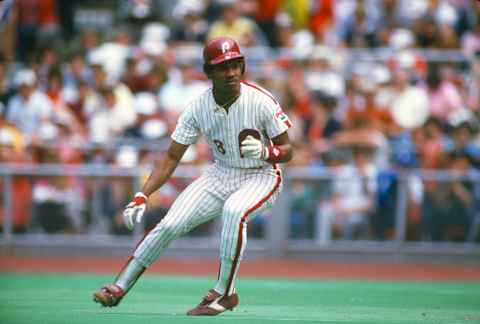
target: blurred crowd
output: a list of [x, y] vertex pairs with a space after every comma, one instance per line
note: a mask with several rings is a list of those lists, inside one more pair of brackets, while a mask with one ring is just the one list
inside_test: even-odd
[[[480, 4], [474, 0], [155, 0], [106, 1], [112, 14], [112, 25], [107, 28], [88, 28], [79, 23], [78, 14], [80, 9], [102, 7], [94, 1], [6, 0], [0, 10], [0, 163], [69, 164], [105, 163], [127, 168], [151, 164], [165, 148], [177, 118], [189, 101], [211, 86], [202, 71], [201, 51], [205, 41], [216, 36], [229, 35], [238, 41], [246, 55], [246, 78], [266, 88], [277, 97], [294, 124], [291, 135], [295, 148], [295, 158], [286, 168], [326, 169], [335, 174], [330, 184], [313, 185], [293, 182], [292, 238], [313, 237], [325, 243], [333, 237], [350, 238], [367, 236], [382, 239], [392, 238], [401, 171], [412, 169], [445, 170], [467, 175], [480, 166]], [[113, 231], [123, 232], [118, 213], [131, 195], [132, 186], [124, 178], [96, 183], [73, 177], [37, 178], [33, 182], [26, 179], [14, 179], [14, 229], [22, 232], [29, 223], [30, 207], [23, 203], [28, 196], [40, 215], [50, 215], [48, 220], [36, 219], [46, 231], [84, 231], [92, 221], [88, 213], [93, 185], [102, 196], [100, 210], [106, 216]], [[478, 184], [466, 177], [452, 181], [424, 180], [411, 176], [406, 180], [408, 225], [407, 236], [412, 239], [463, 240], [468, 238], [480, 197]], [[163, 188], [152, 202], [152, 214], [161, 217], [186, 182], [174, 179]], [[190, 148], [182, 163], [205, 166], [212, 158], [204, 141]]]

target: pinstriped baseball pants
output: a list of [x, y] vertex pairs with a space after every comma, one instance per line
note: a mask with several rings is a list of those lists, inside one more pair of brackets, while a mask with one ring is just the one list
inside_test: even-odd
[[248, 221], [261, 212], [271, 207], [280, 192], [283, 185], [281, 171], [270, 166], [262, 169], [244, 169], [230, 168], [214, 164], [207, 169], [202, 175], [188, 186], [177, 198], [166, 215], [138, 246], [134, 253], [134, 257], [145, 267], [150, 266], [162, 253], [173, 240], [188, 232], [197, 226], [222, 214], [222, 228], [220, 250], [220, 259], [233, 260], [232, 277], [234, 277], [245, 248], [247, 240], [246, 234]]

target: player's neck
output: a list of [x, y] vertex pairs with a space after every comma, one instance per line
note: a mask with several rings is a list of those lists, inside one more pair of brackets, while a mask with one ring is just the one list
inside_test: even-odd
[[240, 91], [236, 92], [223, 93], [218, 91], [214, 89], [213, 91], [214, 99], [217, 105], [225, 109], [228, 109], [237, 99], [240, 95]]

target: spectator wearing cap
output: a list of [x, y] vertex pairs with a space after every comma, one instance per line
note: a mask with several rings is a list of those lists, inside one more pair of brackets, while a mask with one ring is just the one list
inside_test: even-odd
[[[292, 48], [294, 44], [293, 38], [294, 38], [295, 29], [294, 29], [291, 17], [287, 13], [283, 12], [279, 12], [275, 18], [276, 29], [275, 30], [275, 38], [278, 44], [277, 46], [280, 48]], [[286, 61], [289, 58], [285, 58]]]
[[9, 102], [5, 116], [7, 120], [12, 123], [21, 130], [24, 135], [31, 140], [35, 140], [38, 129], [42, 123], [49, 121], [52, 117], [53, 111], [53, 107], [51, 102], [45, 94], [36, 88], [36, 78], [35, 73], [31, 70], [20, 70], [15, 77], [14, 84], [16, 85], [18, 92]]

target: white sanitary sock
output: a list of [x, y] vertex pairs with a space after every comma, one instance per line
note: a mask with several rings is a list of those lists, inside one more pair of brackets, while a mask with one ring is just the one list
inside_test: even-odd
[[115, 284], [119, 286], [126, 292], [131, 288], [143, 272], [145, 268], [139, 261], [134, 258], [132, 258], [118, 276], [115, 282]]

